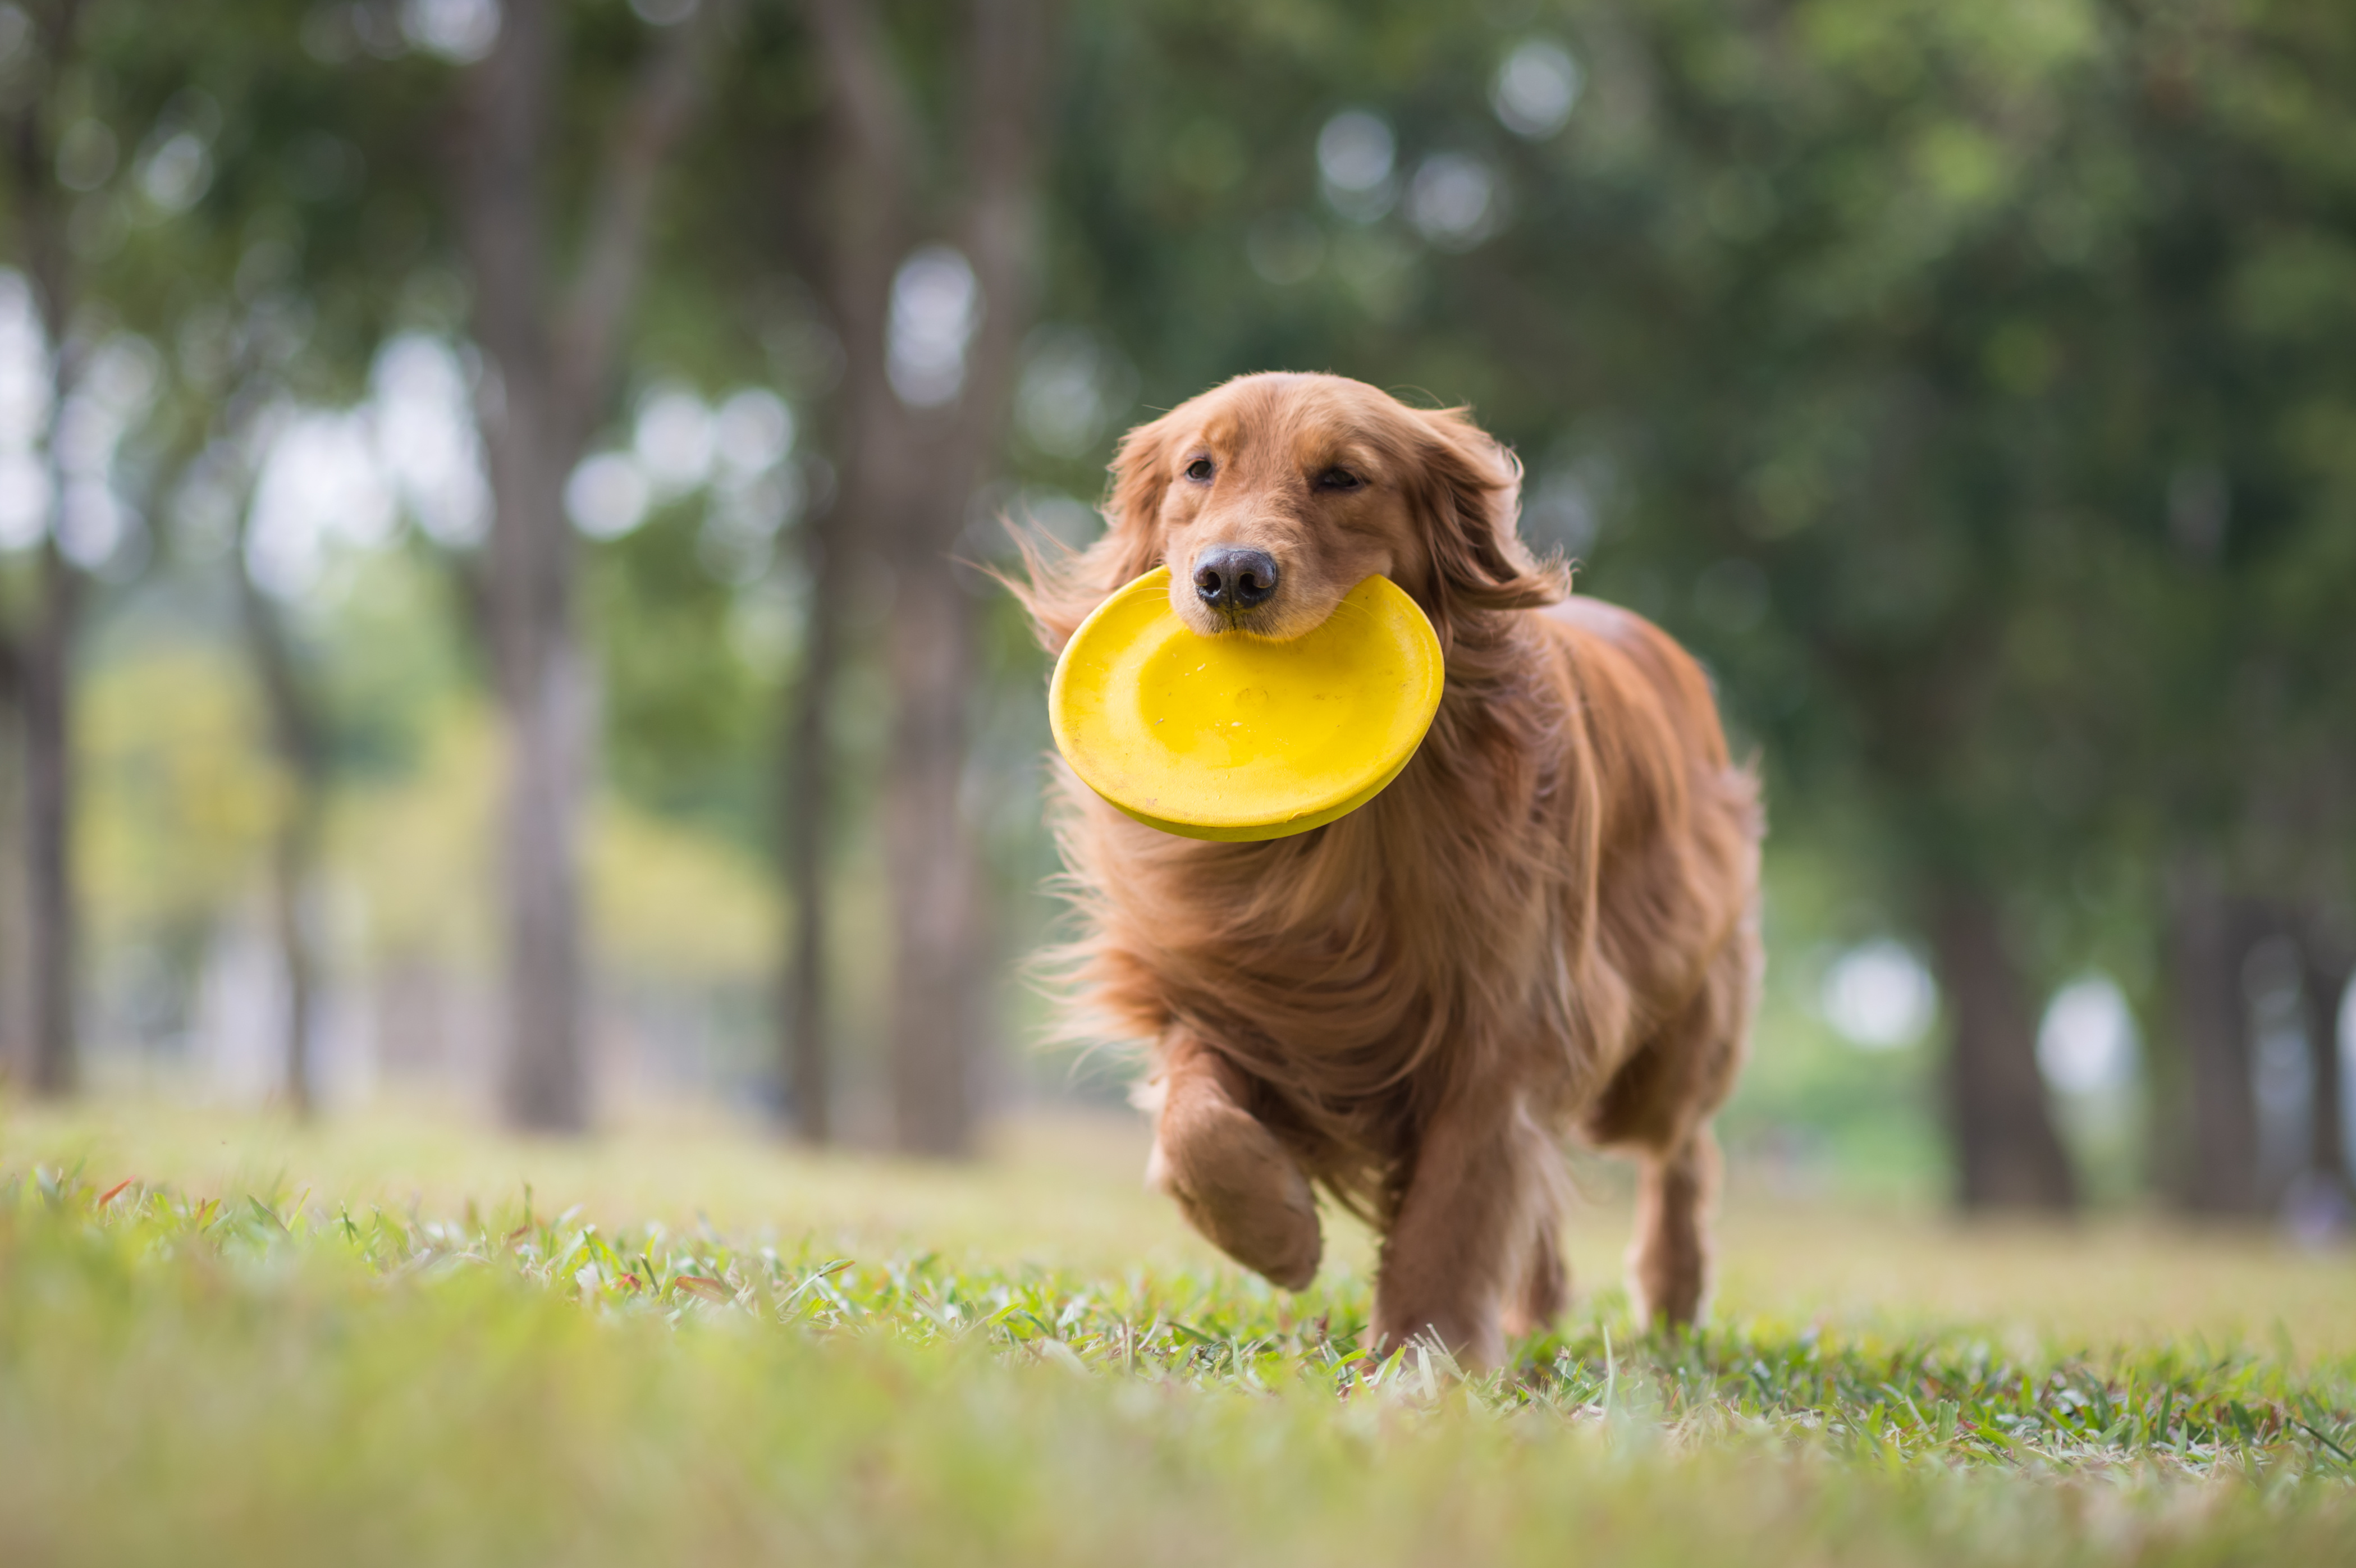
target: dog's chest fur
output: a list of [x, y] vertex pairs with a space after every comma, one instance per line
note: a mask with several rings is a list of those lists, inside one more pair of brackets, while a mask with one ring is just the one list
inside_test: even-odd
[[1066, 855], [1089, 897], [1096, 931], [1082, 944], [1084, 1003], [1119, 1034], [1149, 1039], [1188, 1029], [1229, 1057], [1281, 1103], [1265, 1108], [1380, 1160], [1452, 1075], [1506, 1064], [1545, 1101], [1575, 1100], [1598, 1071], [1596, 995], [1586, 912], [1572, 893], [1589, 854], [1579, 792], [1589, 785], [1562, 745], [1562, 702], [1546, 682], [1517, 682], [1506, 703], [1496, 693], [1452, 691], [1423, 748], [1388, 789], [1352, 816], [1302, 835], [1244, 845], [1181, 840], [1132, 822], [1076, 784], [1065, 831]]

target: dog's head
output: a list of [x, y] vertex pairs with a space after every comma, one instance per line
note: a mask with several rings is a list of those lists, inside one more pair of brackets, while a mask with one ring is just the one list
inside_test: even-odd
[[1197, 632], [1290, 639], [1320, 626], [1350, 590], [1371, 575], [1388, 575], [1421, 603], [1447, 639], [1452, 620], [1467, 612], [1547, 604], [1565, 591], [1560, 570], [1535, 564], [1516, 536], [1520, 467], [1511, 454], [1455, 410], [1419, 411], [1366, 384], [1332, 375], [1265, 373], [1235, 379], [1130, 432], [1119, 449], [1108, 512], [1109, 533], [1090, 554], [1108, 558], [1114, 584], [1167, 564], [1174, 613]]

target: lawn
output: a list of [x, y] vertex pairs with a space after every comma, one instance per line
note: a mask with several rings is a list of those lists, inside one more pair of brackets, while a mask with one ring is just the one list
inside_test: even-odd
[[577, 1144], [533, 1144], [390, 1114], [302, 1130], [264, 1119], [105, 1105], [0, 1119], [0, 1563], [2356, 1563], [2356, 1258], [2120, 1220], [2066, 1230], [1956, 1226], [1925, 1215], [1777, 1201], [1738, 1186], [1724, 1228], [1728, 1266], [1713, 1327], [1676, 1341], [1635, 1336], [1612, 1276], [1625, 1204], [1603, 1177], [1570, 1242], [1584, 1282], [1573, 1318], [1500, 1373], [1463, 1379], [1440, 1359], [1364, 1352], [1368, 1245], [1345, 1230], [1317, 1288], [1290, 1299], [1217, 1262], [1137, 1185], [1137, 1133], [1123, 1122], [1028, 1120], [980, 1166], [951, 1169], [791, 1155], [722, 1124], [645, 1128]]

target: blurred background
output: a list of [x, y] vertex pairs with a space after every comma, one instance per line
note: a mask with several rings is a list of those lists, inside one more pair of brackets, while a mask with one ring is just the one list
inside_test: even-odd
[[2327, 0], [15, 0], [0, 19], [0, 1037], [13, 1094], [273, 1105], [328, 1118], [386, 1103], [552, 1133], [714, 1110], [802, 1139], [960, 1156], [1000, 1118], [1121, 1098], [1125, 1058], [1046, 1055], [1024, 963], [1057, 929], [1041, 811], [1046, 664], [984, 567], [1007, 556], [1002, 518], [1085, 541], [1119, 433], [1232, 373], [1318, 368], [1474, 413], [1526, 462], [1524, 533], [1694, 648], [1768, 781], [1770, 986], [1750, 1071], [1722, 1128], [1750, 1191], [2046, 1210], [2136, 1206], [2258, 1218], [2319, 1241], [2349, 1231], [2356, 1027], [2356, 11]]

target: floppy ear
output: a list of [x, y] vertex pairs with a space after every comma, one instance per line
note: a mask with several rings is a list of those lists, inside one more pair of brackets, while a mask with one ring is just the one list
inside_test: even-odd
[[1112, 479], [1105, 510], [1110, 529], [1101, 543], [1121, 545], [1114, 554], [1119, 566], [1129, 569], [1111, 586], [1128, 582], [1159, 563], [1161, 551], [1160, 511], [1170, 481], [1169, 466], [1174, 429], [1171, 413], [1131, 429], [1123, 437], [1111, 466]]
[[1023, 575], [996, 575], [1028, 611], [1042, 646], [1058, 654], [1080, 623], [1112, 592], [1161, 564], [1162, 548], [1159, 512], [1169, 480], [1170, 415], [1131, 429], [1121, 441], [1111, 467], [1112, 480], [1101, 511], [1108, 524], [1105, 533], [1085, 549], [1075, 551], [1050, 535], [1009, 526], [1023, 561]]
[[1468, 615], [1537, 607], [1558, 601], [1570, 592], [1568, 570], [1559, 560], [1535, 561], [1517, 535], [1522, 465], [1509, 450], [1471, 423], [1461, 409], [1417, 412], [1422, 436], [1417, 502], [1425, 518], [1432, 566], [1431, 611], [1444, 646], [1450, 642], [1454, 624]]

